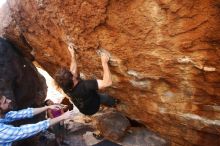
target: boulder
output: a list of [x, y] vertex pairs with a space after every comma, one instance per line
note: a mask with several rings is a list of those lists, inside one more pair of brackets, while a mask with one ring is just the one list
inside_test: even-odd
[[121, 103], [118, 107], [118, 110], [130, 118], [139, 121], [171, 142], [171, 145], [198, 145], [205, 146], [209, 145], [216, 146], [220, 145], [220, 117], [219, 113], [220, 109], [220, 70], [220, 19], [219, 15], [220, 9], [220, 0], [134, 0], [71, 0], [65, 1], [43, 0], [8, 0], [8, 5], [4, 7], [4, 12], [2, 13], [0, 29], [4, 37], [8, 39], [20, 48], [20, 52], [30, 60], [36, 60], [52, 77], [59, 67], [69, 67], [70, 63], [70, 55], [67, 48], [68, 44], [72, 44], [76, 47], [78, 65], [80, 72], [87, 78], [102, 78], [102, 68], [99, 57], [96, 53], [98, 49], [103, 48], [111, 54], [110, 67], [113, 77], [113, 86], [105, 91], [116, 98], [120, 99]]
[[19, 52], [19, 49], [14, 46], [7, 40], [0, 38], [0, 94], [5, 96], [10, 99], [14, 102], [17, 109], [20, 109], [30, 107], [34, 107], [42, 105], [43, 101], [43, 100], [46, 96], [47, 87], [46, 84], [45, 80], [43, 76], [39, 74], [36, 68], [32, 63], [30, 60], [29, 60]]
[[96, 123], [95, 121], [98, 130], [100, 131], [101, 135], [105, 137], [107, 139], [114, 141], [120, 141], [123, 136], [125, 135], [126, 131], [130, 125], [130, 123], [128, 119], [124, 116], [121, 114], [117, 112], [112, 111], [108, 111], [110, 112], [100, 113], [96, 115], [95, 114]]

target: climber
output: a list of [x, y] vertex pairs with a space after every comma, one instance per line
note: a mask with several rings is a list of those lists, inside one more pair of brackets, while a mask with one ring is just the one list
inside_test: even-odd
[[101, 60], [104, 72], [103, 79], [84, 80], [80, 78], [77, 68], [75, 49], [71, 44], [68, 48], [71, 55], [71, 59], [70, 72], [67, 68], [62, 68], [57, 71], [55, 75], [55, 80], [56, 80], [58, 84], [63, 90], [72, 100], [75, 105], [79, 110], [82, 113], [86, 115], [92, 115], [96, 113], [99, 109], [100, 105], [101, 104], [112, 107], [116, 105], [119, 101], [106, 94], [102, 94], [97, 92], [97, 90], [102, 89], [103, 89], [112, 85], [112, 80], [110, 71], [108, 66], [109, 58], [110, 56], [103, 52], [99, 53], [101, 54]]
[[51, 109], [57, 108], [61, 108], [61, 105], [53, 105], [37, 108], [29, 108], [17, 111], [11, 111], [12, 109], [12, 101], [4, 96], [5, 95], [0, 95], [0, 145], [7, 146], [11, 146], [12, 142], [30, 137], [45, 130], [51, 126], [56, 124], [63, 120], [71, 118], [73, 114], [73, 111], [69, 111], [55, 118], [46, 120], [33, 124], [26, 124], [19, 127], [15, 127], [11, 125], [7, 124], [8, 123], [18, 120], [24, 119], [26, 118], [30, 118], [43, 112], [50, 108]]

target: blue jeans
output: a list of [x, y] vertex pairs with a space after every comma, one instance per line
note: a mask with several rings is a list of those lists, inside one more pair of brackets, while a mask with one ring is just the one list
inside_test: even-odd
[[98, 93], [98, 94], [100, 98], [100, 104], [102, 104], [106, 106], [110, 106], [111, 107], [116, 105], [116, 100], [112, 97], [106, 94], [102, 93]]

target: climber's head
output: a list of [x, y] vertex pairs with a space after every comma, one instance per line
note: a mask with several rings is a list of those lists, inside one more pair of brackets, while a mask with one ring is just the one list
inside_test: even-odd
[[44, 103], [44, 105], [49, 106], [50, 105], [54, 105], [54, 102], [51, 100], [50, 99], [46, 99]]
[[68, 90], [72, 88], [73, 86], [73, 76], [71, 72], [65, 68], [62, 68], [58, 70], [55, 75], [55, 79], [59, 87], [60, 86], [64, 91], [67, 90]]

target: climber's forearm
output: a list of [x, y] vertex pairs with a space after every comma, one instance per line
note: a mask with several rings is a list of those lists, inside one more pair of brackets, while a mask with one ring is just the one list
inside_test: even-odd
[[75, 52], [74, 48], [68, 48], [71, 55], [71, 59], [70, 70], [74, 77], [77, 78], [78, 77], [78, 73], [77, 64]]
[[104, 62], [102, 62], [103, 70], [104, 71], [103, 76], [103, 80], [105, 87], [108, 87], [112, 85], [112, 80], [111, 73], [109, 68], [108, 63]]
[[71, 61], [70, 70], [74, 77], [78, 77], [78, 72], [76, 59], [75, 54], [71, 54]]

